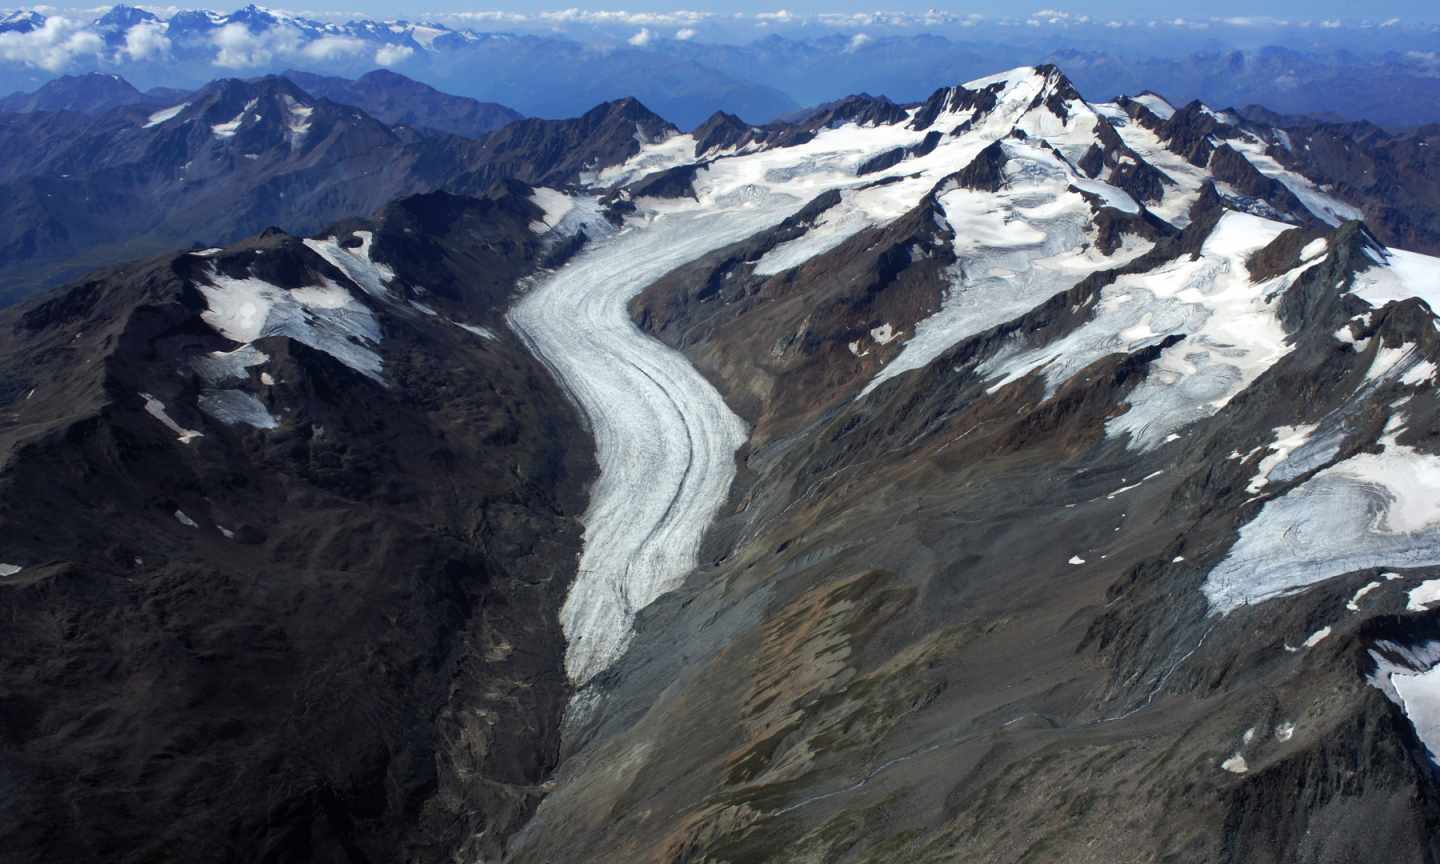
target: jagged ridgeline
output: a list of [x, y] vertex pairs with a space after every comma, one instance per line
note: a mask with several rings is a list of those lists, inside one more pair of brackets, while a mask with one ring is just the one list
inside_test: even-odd
[[0, 678], [9, 813], [0, 842], [24, 861], [890, 862], [1032, 861], [1424, 862], [1440, 858], [1440, 615], [1440, 371], [1440, 248], [1413, 137], [1353, 137], [1336, 125], [1289, 126], [1153, 94], [1089, 102], [1057, 68], [1041, 65], [942, 88], [917, 105], [859, 95], [763, 126], [721, 113], [687, 134], [628, 99], [570, 121], [518, 120], [475, 139], [401, 129], [282, 79], [220, 83], [170, 104], [109, 109], [103, 139], [132, 174], [131, 153], [168, 153], [221, 184], [272, 157], [322, 167], [374, 158], [354, 192], [254, 197], [282, 210], [265, 224], [359, 208], [293, 234], [275, 228], [96, 272], [0, 314], [0, 620], [8, 621]]

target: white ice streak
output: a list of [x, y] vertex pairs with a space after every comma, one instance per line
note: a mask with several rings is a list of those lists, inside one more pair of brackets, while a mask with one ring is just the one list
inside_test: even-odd
[[247, 115], [257, 105], [257, 99], [252, 99], [245, 106], [240, 113], [231, 120], [220, 124], [212, 124], [212, 133], [216, 138], [227, 139], [235, 136]]
[[176, 510], [173, 515], [178, 522], [186, 527], [197, 528], [198, 524], [182, 510]]
[[494, 341], [498, 338], [496, 333], [490, 329], [483, 326], [456, 322], [457, 326], [475, 335], [490, 341]]
[[160, 125], [177, 116], [181, 113], [189, 106], [190, 102], [185, 102], [150, 114], [142, 128], [150, 128]]
[[314, 111], [313, 107], [300, 102], [287, 94], [281, 94], [280, 99], [286, 113], [285, 122], [291, 136], [292, 142], [297, 143], [311, 130], [311, 117]]
[[1311, 634], [1302, 644], [1304, 648], [1309, 649], [1313, 648], [1322, 641], [1330, 636], [1332, 632], [1332, 627], [1327, 625]]
[[342, 287], [324, 279], [321, 284], [290, 291], [253, 277], [235, 278], [214, 271], [209, 277], [209, 284], [197, 284], [209, 307], [201, 317], [224, 336], [240, 343], [249, 343], [266, 336], [286, 336], [328, 354], [351, 368], [377, 381], [382, 381], [382, 359], [373, 347], [381, 341], [380, 326], [372, 311]]
[[1368, 594], [1381, 587], [1381, 583], [1377, 581], [1372, 581], [1358, 589], [1346, 605], [1347, 609], [1352, 612], [1359, 612], [1359, 601]]
[[147, 393], [140, 393], [141, 397], [145, 400], [145, 410], [169, 429], [176, 434], [181, 443], [188, 444], [195, 439], [204, 436], [200, 431], [185, 429], [170, 417], [163, 402]]
[[15, 575], [21, 572], [23, 567], [17, 565], [5, 563], [0, 563], [0, 577], [6, 577]]
[[273, 429], [279, 425], [277, 420], [257, 397], [244, 391], [235, 389], [205, 390], [198, 398], [198, 407], [208, 415], [227, 425], [243, 424], [262, 429]]
[[1259, 462], [1257, 473], [1246, 489], [1252, 494], [1260, 492], [1269, 481], [1271, 473], [1289, 458], [1291, 454], [1308, 444], [1312, 436], [1318, 428], [1318, 424], [1300, 424], [1292, 426], [1282, 426], [1274, 430], [1274, 442], [1270, 445], [1271, 452]]

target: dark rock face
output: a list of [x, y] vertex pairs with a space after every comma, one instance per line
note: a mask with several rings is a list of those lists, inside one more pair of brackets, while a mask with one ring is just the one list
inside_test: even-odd
[[1430, 125], [1395, 135], [1368, 124], [1310, 123], [1283, 129], [1284, 137], [1271, 146], [1268, 153], [1284, 164], [1331, 188], [1336, 195], [1361, 207], [1366, 222], [1384, 243], [1429, 254], [1440, 254], [1440, 172], [1440, 127]]
[[48, 82], [32, 93], [16, 93], [0, 100], [0, 112], [27, 113], [42, 111], [69, 111], [87, 114], [101, 113], [121, 106], [154, 103], [155, 97], [141, 92], [116, 74], [90, 73], [76, 76], [65, 75]]
[[634, 197], [657, 197], [666, 198], [695, 197], [693, 181], [700, 166], [696, 163], [663, 170], [647, 176], [627, 187], [628, 192]]
[[1081, 167], [1092, 177], [1097, 177], [1104, 169], [1109, 168], [1109, 183], [1125, 191], [1138, 202], [1152, 203], [1162, 200], [1166, 186], [1173, 185], [1173, 181], [1126, 145], [1109, 122], [1101, 117], [1095, 129], [1099, 143], [1092, 146], [1083, 159]]
[[[375, 254], [395, 270], [390, 302], [369, 297], [296, 239], [275, 231], [209, 258], [186, 255], [113, 270], [0, 316], [0, 528], [7, 554], [28, 562], [22, 573], [0, 579], [0, 607], [11, 622], [0, 670], [0, 755], [9, 801], [0, 841], [15, 860], [416, 861], [492, 858], [533, 809], [559, 753], [560, 715], [570, 694], [557, 615], [575, 566], [591, 446], [573, 410], [546, 372], [498, 322], [513, 279], [535, 265], [534, 205], [500, 190], [482, 202], [438, 196], [402, 200], [373, 222], [336, 228], [373, 230]], [[284, 289], [324, 276], [348, 287], [382, 322], [385, 386], [300, 342], [276, 335], [254, 343], [267, 359], [227, 385], [258, 397], [280, 424], [267, 430], [220, 422], [197, 407], [196, 359], [235, 347], [200, 319], [207, 303], [193, 286], [213, 269], [259, 276]], [[204, 433], [186, 444], [147, 410], [144, 393], [161, 401], [175, 424]], [[462, 330], [450, 320], [490, 322], [493, 339]], [[423, 298], [438, 314], [417, 312], [405, 297]]]
[[[621, 162], [638, 150], [637, 131], [659, 139], [675, 130], [632, 99], [611, 103], [575, 120], [529, 120], [502, 128], [478, 140], [385, 125], [360, 110], [310, 96], [286, 78], [270, 77], [255, 81], [221, 80], [187, 97], [175, 117], [152, 121], [154, 106], [131, 106], [93, 117], [70, 112], [0, 115], [0, 212], [4, 217], [0, 238], [0, 305], [12, 303], [43, 287], [96, 266], [158, 253], [178, 246], [223, 244], [276, 224], [296, 233], [313, 232], [341, 218], [370, 213], [400, 196], [439, 189], [479, 196], [502, 178], [565, 186], [582, 172]], [[382, 87], [372, 98], [395, 110]]]
[[700, 158], [713, 151], [738, 148], [754, 140], [763, 140], [763, 131], [751, 126], [736, 116], [722, 112], [716, 112], [692, 133], [696, 140], [695, 157]]
[[355, 80], [295, 71], [282, 73], [308, 93], [340, 104], [354, 106], [387, 125], [429, 129], [470, 138], [477, 138], [522, 118], [521, 114], [503, 105], [443, 93], [429, 86], [388, 70], [373, 70]]
[[976, 92], [958, 85], [950, 88], [942, 88], [934, 92], [921, 107], [912, 122], [912, 128], [919, 130], [929, 129], [939, 114], [974, 109], [977, 114], [988, 112], [995, 106], [999, 85], [993, 85]]
[[1210, 171], [1216, 180], [1228, 183], [1244, 194], [1263, 200], [1268, 204], [1298, 221], [1310, 220], [1309, 211], [1284, 184], [1259, 172], [1250, 161], [1228, 145], [1223, 144], [1214, 150], [1209, 163]]
[[1005, 185], [1004, 166], [1008, 160], [1002, 141], [997, 140], [982, 150], [968, 165], [955, 175], [955, 181], [960, 187], [980, 191], [996, 192]]
[[600, 105], [576, 120], [561, 121], [528, 119], [511, 124], [493, 133], [481, 142], [477, 168], [454, 184], [460, 190], [483, 188], [498, 179], [513, 178], [537, 185], [572, 183], [581, 172], [620, 163], [638, 151], [641, 137], [647, 141], [659, 141], [679, 131], [632, 98]]

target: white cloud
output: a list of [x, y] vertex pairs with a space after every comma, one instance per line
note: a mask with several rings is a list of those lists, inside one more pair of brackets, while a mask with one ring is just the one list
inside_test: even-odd
[[1337, 19], [1329, 19], [1320, 21], [1320, 27], [1328, 29], [1336, 29], [1341, 26], [1341, 22]]
[[1397, 17], [1392, 17], [1382, 22], [1380, 26], [1383, 28], [1389, 28], [1397, 26], [1401, 23], [1401, 19]]
[[301, 53], [309, 59], [320, 61], [327, 61], [343, 57], [352, 56], [362, 53], [367, 49], [367, 44], [362, 40], [352, 37], [327, 35], [314, 40], [305, 45]]
[[847, 53], [853, 53], [873, 41], [872, 37], [864, 33], [856, 33], [850, 40], [846, 49]]
[[414, 52], [413, 47], [402, 45], [385, 45], [378, 49], [375, 54], [374, 61], [378, 64], [386, 67], [397, 64], [410, 57]]
[[675, 39], [682, 41], [687, 41], [693, 39], [698, 33], [697, 29], [687, 27], [676, 32]]
[[0, 33], [0, 59], [39, 67], [51, 72], [61, 72], [77, 57], [98, 55], [103, 46], [103, 40], [95, 33], [82, 28], [78, 23], [62, 17], [49, 17], [42, 26], [26, 33], [12, 32]]
[[213, 64], [228, 68], [239, 68], [267, 65], [278, 56], [297, 54], [301, 47], [300, 33], [290, 25], [280, 25], [258, 33], [252, 33], [243, 23], [229, 23], [215, 31], [211, 39], [218, 50]]
[[643, 28], [627, 40], [631, 46], [640, 47], [645, 47], [651, 43], [653, 36], [652, 32], [647, 28]]
[[644, 26], [675, 26], [700, 23], [712, 17], [712, 13], [687, 10], [679, 10], [667, 12], [634, 12], [619, 10], [589, 10], [570, 8], [564, 10], [539, 13], [538, 17], [543, 21], [556, 24], [575, 23]]
[[166, 26], [163, 22], [147, 21], [131, 27], [125, 34], [125, 45], [120, 53], [133, 61], [143, 61], [149, 59], [158, 59], [169, 54], [171, 47], [171, 41], [165, 34]]

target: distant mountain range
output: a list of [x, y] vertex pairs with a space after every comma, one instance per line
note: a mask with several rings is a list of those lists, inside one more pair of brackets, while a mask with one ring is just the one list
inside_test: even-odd
[[385, 70], [358, 82], [296, 74], [294, 78], [360, 107], [312, 95], [289, 78], [221, 79], [189, 93], [143, 93], [108, 74], [60, 78], [10, 104], [43, 109], [0, 115], [0, 305], [99, 266], [187, 246], [224, 244], [275, 225], [297, 232], [312, 231], [345, 216], [369, 213], [397, 197], [443, 188], [476, 194], [501, 177], [552, 183], [574, 182], [581, 170], [622, 162], [647, 141], [674, 133], [674, 128], [633, 99], [606, 103], [573, 120], [521, 120], [509, 109], [443, 93]]
[[[27, 9], [0, 17], [0, 90], [31, 90], [58, 73], [117, 72], [143, 89], [156, 86], [196, 88], [221, 74], [260, 75], [288, 70], [354, 79], [378, 67], [392, 68], [450, 93], [508, 106], [528, 116], [576, 116], [599, 102], [634, 96], [680, 128], [691, 128], [719, 110], [759, 123], [856, 92], [881, 93], [899, 102], [923, 99], [935, 80], [962, 80], [1014, 62], [1057, 62], [1087, 91], [1115, 95], [1150, 88], [1178, 102], [1200, 99], [1214, 105], [1263, 104], [1274, 110], [1300, 114], [1324, 113], [1391, 126], [1411, 126], [1440, 121], [1440, 57], [1426, 32], [1380, 42], [1388, 28], [1354, 29], [1348, 43], [1286, 37], [1284, 45], [1265, 45], [1249, 30], [1244, 41], [1230, 40], [1216, 29], [1208, 42], [1128, 27], [1040, 35], [1037, 27], [939, 32], [901, 27], [871, 34], [857, 28], [877, 24], [829, 22], [827, 36], [805, 30], [745, 41], [707, 41], [699, 31], [674, 25], [624, 34], [565, 32], [566, 15], [552, 17], [549, 28], [522, 32], [490, 32], [433, 21], [321, 20], [251, 5], [231, 12], [179, 11], [167, 16], [121, 4], [87, 22]], [[455, 20], [486, 21], [503, 29], [512, 16]], [[649, 20], [615, 12], [615, 20]]]

